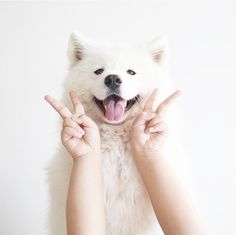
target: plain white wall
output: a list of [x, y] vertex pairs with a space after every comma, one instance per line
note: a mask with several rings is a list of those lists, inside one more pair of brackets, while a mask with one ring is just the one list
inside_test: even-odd
[[47, 234], [47, 224], [46, 220], [48, 196], [44, 169], [51, 158], [59, 141], [58, 117], [44, 101], [43, 96], [48, 93], [56, 97], [60, 97], [61, 85], [67, 69], [66, 47], [70, 32], [75, 29], [93, 38], [136, 42], [151, 39], [161, 33], [166, 33], [169, 39], [171, 56], [170, 72], [176, 85], [184, 92], [180, 101], [186, 128], [184, 132], [186, 139], [185, 143], [191, 160], [199, 209], [210, 235], [236, 234], [236, 199], [236, 145], [235, 141], [236, 99], [236, 27], [235, 1], [213, 1], [209, 0], [191, 1], [107, 1], [82, 1], [75, 3], [38, 2], [24, 3], [0, 3], [0, 129], [0, 234], [40, 235]]

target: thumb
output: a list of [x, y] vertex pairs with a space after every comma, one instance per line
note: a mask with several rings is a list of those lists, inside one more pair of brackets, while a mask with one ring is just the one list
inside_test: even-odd
[[140, 126], [145, 124], [146, 122], [151, 120], [156, 114], [155, 113], [143, 112], [135, 119], [133, 126], [134, 127]]
[[88, 128], [94, 127], [95, 125], [95, 124], [90, 118], [85, 115], [82, 115], [78, 117], [74, 116], [73, 115], [72, 120], [78, 124]]

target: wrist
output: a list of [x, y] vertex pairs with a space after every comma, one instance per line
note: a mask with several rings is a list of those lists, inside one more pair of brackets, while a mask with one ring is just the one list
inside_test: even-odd
[[89, 160], [91, 159], [93, 161], [100, 161], [100, 150], [94, 150], [86, 154], [74, 157], [72, 156], [73, 161], [74, 163], [85, 160]]
[[133, 150], [132, 153], [134, 162], [138, 171], [141, 175], [142, 178], [145, 177], [151, 173], [149, 172], [153, 172], [153, 169], [155, 169], [159, 168], [162, 164], [162, 162], [164, 159], [162, 155], [164, 155], [159, 151], [141, 151], [137, 152], [137, 150]]
[[135, 161], [152, 161], [152, 160], [161, 158], [163, 154], [161, 150], [162, 149], [155, 150], [157, 149], [150, 149], [144, 148], [137, 146], [132, 146], [131, 150], [132, 152], [133, 157]]
[[135, 158], [140, 158], [140, 159], [144, 158], [145, 159], [149, 159], [156, 158], [162, 155], [162, 149], [160, 148], [157, 149], [143, 146], [136, 144], [131, 142], [131, 149], [132, 153]]

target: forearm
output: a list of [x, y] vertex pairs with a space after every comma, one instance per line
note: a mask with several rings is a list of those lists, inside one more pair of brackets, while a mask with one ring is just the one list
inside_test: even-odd
[[78, 158], [74, 160], [70, 181], [67, 199], [66, 217], [67, 223], [67, 235], [105, 235], [105, 219], [103, 203], [102, 180], [101, 181], [100, 158], [93, 156], [83, 156], [85, 157]]
[[197, 215], [193, 206], [190, 198], [178, 179], [173, 170], [166, 160], [165, 157], [160, 154], [154, 153], [146, 153], [141, 155], [140, 153], [134, 153], [134, 158], [138, 169], [140, 173], [148, 192], [156, 215], [165, 235], [202, 235], [203, 233], [201, 230], [200, 224], [198, 220]]

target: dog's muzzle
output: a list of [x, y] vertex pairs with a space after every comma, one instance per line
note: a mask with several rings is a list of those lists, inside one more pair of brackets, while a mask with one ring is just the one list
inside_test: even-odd
[[114, 94], [107, 96], [104, 100], [100, 100], [95, 97], [93, 98], [95, 102], [99, 108], [103, 113], [105, 117], [108, 121], [119, 121], [123, 119], [124, 113], [130, 109], [135, 103], [139, 101], [139, 95], [138, 95], [131, 99], [127, 100], [126, 100], [119, 96], [115, 94]]

